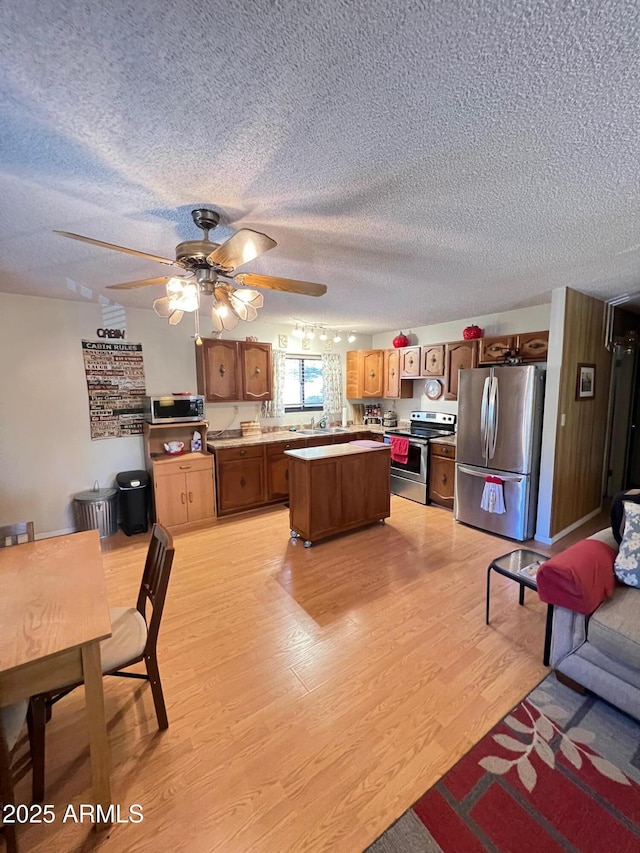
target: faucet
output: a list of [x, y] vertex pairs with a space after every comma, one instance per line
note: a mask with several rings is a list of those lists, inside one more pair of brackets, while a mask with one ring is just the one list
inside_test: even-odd
[[313, 431], [315, 427], [315, 421], [313, 416], [311, 416], [310, 429]]

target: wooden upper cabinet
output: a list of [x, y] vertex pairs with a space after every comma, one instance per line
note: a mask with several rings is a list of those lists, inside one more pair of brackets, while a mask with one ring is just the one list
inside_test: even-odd
[[400, 372], [401, 351], [397, 349], [384, 351], [384, 387], [383, 394], [384, 398], [409, 398], [413, 397], [413, 382], [401, 379]]
[[204, 339], [201, 346], [196, 345], [197, 392], [204, 395], [207, 402], [224, 402], [242, 400], [242, 390], [241, 364], [238, 359], [238, 342], [213, 339]]
[[477, 340], [466, 341], [454, 342], [445, 344], [445, 388], [444, 399], [449, 400], [457, 400], [458, 388], [458, 370], [477, 367]]
[[421, 376], [426, 377], [444, 377], [444, 366], [445, 344], [437, 344], [435, 345], [426, 345], [421, 347]]
[[402, 378], [414, 379], [420, 377], [421, 359], [421, 351], [418, 345], [413, 347], [405, 347], [400, 349], [400, 372]]
[[196, 365], [198, 393], [204, 395], [207, 402], [229, 402], [247, 400], [259, 401], [272, 399], [272, 363], [271, 344], [239, 341], [226, 341], [214, 339], [204, 339], [202, 345], [196, 345]]
[[384, 389], [384, 350], [357, 350], [346, 352], [347, 397], [351, 399], [359, 399], [369, 397], [383, 398]]
[[505, 357], [511, 349], [515, 347], [515, 336], [496, 336], [494, 337], [487, 337], [479, 339], [478, 360], [478, 364], [485, 364], [504, 363]]
[[242, 361], [243, 389], [243, 398], [247, 400], [270, 400], [272, 396], [272, 344], [252, 342], [240, 342], [240, 350]]
[[536, 361], [546, 361], [548, 354], [548, 331], [525, 333], [518, 335], [515, 344], [519, 351], [519, 355], [525, 362]]

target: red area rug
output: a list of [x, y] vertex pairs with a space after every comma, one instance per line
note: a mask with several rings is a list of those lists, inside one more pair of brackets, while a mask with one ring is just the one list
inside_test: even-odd
[[632, 853], [640, 852], [640, 724], [597, 698], [578, 695], [550, 676], [490, 732], [365, 852], [372, 853], [474, 853], [485, 850], [518, 853], [555, 853], [561, 851]]

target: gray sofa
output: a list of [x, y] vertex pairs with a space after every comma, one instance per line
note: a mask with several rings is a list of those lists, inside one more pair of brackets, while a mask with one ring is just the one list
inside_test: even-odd
[[[637, 719], [640, 719], [640, 589], [616, 584], [612, 597], [603, 602], [593, 613], [587, 616], [559, 607], [554, 607], [551, 653], [551, 667]], [[618, 546], [609, 528], [588, 538], [601, 540], [617, 551]]]

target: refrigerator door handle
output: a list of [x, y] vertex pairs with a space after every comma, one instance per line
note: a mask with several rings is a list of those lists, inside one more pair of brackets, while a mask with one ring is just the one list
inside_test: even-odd
[[[462, 473], [479, 478], [486, 479], [488, 473], [476, 471], [465, 466], [458, 464], [458, 470]], [[499, 476], [502, 481], [507, 482], [513, 482], [520, 483], [525, 477], [517, 475], [508, 475], [500, 474]]]
[[486, 458], [488, 449], [488, 414], [489, 396], [491, 377], [487, 377], [484, 381], [481, 408], [481, 422], [480, 427], [482, 439], [483, 454]]
[[489, 420], [488, 437], [488, 458], [491, 459], [494, 457], [497, 441], [498, 425], [499, 403], [499, 395], [498, 380], [496, 376], [491, 377], [491, 384], [489, 397], [488, 416]]

